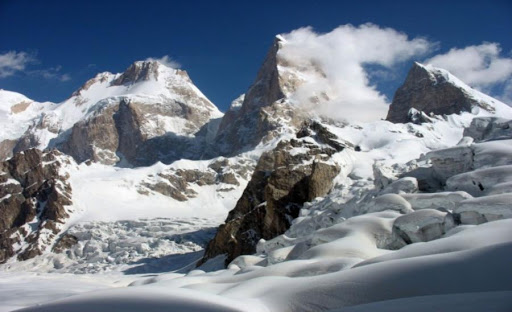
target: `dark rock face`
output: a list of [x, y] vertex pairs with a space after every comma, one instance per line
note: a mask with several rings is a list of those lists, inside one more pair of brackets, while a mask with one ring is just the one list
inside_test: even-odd
[[114, 121], [113, 116], [118, 111], [118, 106], [112, 106], [105, 109], [92, 118], [78, 122], [73, 126], [68, 140], [58, 148], [65, 153], [72, 156], [77, 162], [82, 162], [86, 160], [98, 161], [107, 164], [115, 164], [119, 160], [115, 153], [119, 144], [119, 138]]
[[395, 123], [406, 123], [411, 121], [409, 112], [412, 108], [425, 114], [446, 115], [467, 111], [471, 111], [473, 107], [478, 106], [488, 110], [492, 110], [492, 106], [479, 102], [472, 98], [462, 89], [448, 81], [442, 73], [435, 70], [428, 70], [423, 66], [417, 63], [413, 64], [404, 83], [396, 92], [390, 106], [386, 120]]
[[12, 157], [13, 153], [13, 150], [16, 145], [16, 140], [4, 140], [0, 142], [0, 160], [4, 160], [9, 158]]
[[284, 90], [287, 85], [288, 81], [280, 75], [278, 68], [280, 61], [278, 53], [281, 44], [279, 39], [276, 38], [265, 59], [258, 73], [255, 81], [246, 93], [241, 108], [234, 110], [229, 110], [221, 121], [215, 141], [221, 155], [225, 155], [230, 156], [253, 148], [262, 141], [269, 140], [274, 137], [274, 132], [282, 126], [284, 119], [290, 126], [299, 126], [303, 119], [298, 109], [291, 107], [282, 101], [285, 97]]
[[233, 190], [235, 186], [240, 186], [239, 178], [248, 179], [248, 174], [253, 168], [250, 164], [244, 163], [230, 163], [228, 159], [220, 159], [211, 163], [206, 170], [188, 169], [171, 169], [158, 173], [156, 178], [148, 178], [139, 185], [138, 192], [142, 194], [147, 194], [151, 191], [157, 192], [163, 195], [171, 197], [176, 200], [181, 201], [186, 201], [197, 196], [197, 192], [193, 190], [192, 185], [197, 185], [199, 186], [225, 184], [230, 186], [218, 189], [218, 191], [226, 191]]
[[209, 120], [210, 116], [200, 111], [178, 102], [147, 105], [123, 98], [117, 103], [109, 105], [99, 110], [91, 117], [79, 122], [74, 125], [68, 138], [58, 148], [71, 156], [78, 162], [89, 160], [111, 165], [118, 163], [122, 157], [132, 165], [150, 165], [158, 161], [169, 163], [181, 158], [196, 159], [202, 155], [199, 147], [205, 138], [200, 136], [196, 137], [182, 136], [172, 133], [168, 133], [157, 127], [145, 132], [146, 125], [153, 123], [148, 116], [180, 117], [185, 119], [190, 133], [198, 132], [204, 124]]
[[308, 136], [312, 136], [317, 142], [329, 145], [337, 151], [339, 152], [343, 150], [348, 147], [354, 149], [356, 148], [352, 143], [339, 139], [336, 135], [332, 134], [325, 126], [316, 121], [304, 121], [300, 129], [296, 134], [297, 138], [302, 138]]
[[158, 63], [154, 61], [145, 61], [139, 62], [133, 64], [120, 76], [112, 82], [112, 85], [117, 86], [131, 83], [135, 83], [144, 80], [150, 80], [152, 76], [156, 79], [158, 79]]
[[[0, 244], [1, 248], [0, 255], [0, 263], [17, 254], [19, 260], [25, 260], [39, 255], [51, 244], [60, 232], [60, 226], [69, 216], [66, 206], [71, 205], [71, 188], [67, 180], [67, 174], [61, 174], [60, 170], [63, 165], [71, 163], [68, 157], [55, 150], [44, 153], [36, 149], [30, 149], [21, 153], [17, 153], [10, 159], [0, 163], [0, 200]], [[27, 245], [22, 247], [14, 247], [24, 241]]]
[[[213, 240], [209, 242], [201, 264], [218, 255], [227, 254], [226, 265], [239, 255], [254, 253], [259, 239], [271, 239], [283, 233], [289, 228], [291, 220], [297, 217], [303, 203], [328, 193], [332, 186], [332, 181], [340, 171], [339, 167], [328, 162], [332, 154], [336, 153], [337, 149], [329, 147], [322, 147], [312, 141], [310, 136], [288, 141], [281, 141], [274, 150], [264, 153], [259, 160], [252, 177], [243, 194], [234, 208], [229, 214], [224, 224], [220, 226], [216, 235]], [[313, 132], [310, 127], [309, 131]]]
[[69, 234], [64, 234], [57, 242], [54, 246], [53, 245], [52, 251], [56, 253], [61, 253], [66, 250], [78, 243], [78, 239], [76, 236]]

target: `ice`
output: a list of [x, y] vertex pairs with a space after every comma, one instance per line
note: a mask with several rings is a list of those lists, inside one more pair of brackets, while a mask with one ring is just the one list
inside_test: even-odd
[[486, 222], [508, 218], [512, 218], [512, 193], [505, 193], [503, 194], [493, 195], [461, 201], [453, 212], [459, 215], [462, 224], [478, 224]]
[[443, 181], [455, 175], [466, 172], [472, 169], [473, 163], [473, 153], [470, 147], [464, 146], [458, 146], [429, 152], [426, 156], [432, 163], [435, 175], [439, 180]]
[[455, 226], [455, 222], [453, 216], [449, 213], [433, 209], [423, 209], [397, 218], [393, 224], [393, 248], [400, 248], [407, 244], [430, 241], [439, 238], [450, 230]]
[[427, 209], [434, 209], [443, 208], [448, 210], [452, 210], [456, 207], [459, 202], [473, 197], [467, 193], [462, 191], [456, 192], [449, 192], [427, 193], [405, 194], [401, 194], [402, 197], [409, 202], [414, 210]]
[[403, 195], [405, 193], [414, 193], [418, 191], [418, 182], [416, 178], [410, 177], [406, 177], [395, 181], [386, 186], [380, 193], [385, 194], [390, 193]]
[[512, 165], [506, 165], [504, 166], [500, 166], [472, 171], [453, 176], [446, 181], [446, 189], [452, 191], [464, 191], [476, 197], [485, 195], [493, 186], [501, 183], [512, 182]]
[[512, 165], [512, 140], [501, 140], [499, 141], [493, 141], [475, 144], [471, 146], [474, 154], [473, 159], [473, 168], [484, 168], [493, 166], [508, 165]]
[[473, 119], [469, 127], [464, 130], [464, 136], [468, 136], [471, 137], [477, 141], [495, 140], [502, 139], [508, 139], [512, 138], [512, 133], [511, 120], [497, 117], [478, 117]]
[[366, 213], [377, 212], [387, 210], [392, 210], [400, 212], [405, 214], [413, 212], [412, 208], [410, 203], [405, 200], [404, 198], [399, 195], [393, 194], [386, 194], [376, 198], [367, 204], [365, 208]]

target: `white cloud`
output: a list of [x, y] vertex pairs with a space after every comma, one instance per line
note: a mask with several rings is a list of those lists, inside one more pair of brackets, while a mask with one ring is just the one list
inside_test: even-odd
[[[321, 34], [315, 32], [310, 28], [302, 28], [281, 36], [286, 40], [278, 56], [294, 67], [303, 69], [313, 68], [312, 72], [317, 71], [316, 78], [301, 85], [291, 98], [304, 105], [312, 106], [322, 114], [338, 119], [368, 121], [384, 118], [388, 109], [388, 99], [375, 88], [370, 82], [370, 77], [373, 73], [366, 69], [364, 65], [380, 65], [381, 69], [390, 70], [394, 65], [430, 51], [436, 45], [423, 38], [408, 39], [407, 35], [390, 28], [384, 28], [371, 24], [365, 24], [357, 27], [350, 25], [340, 26], [329, 33]], [[310, 101], [312, 95], [317, 95], [320, 99], [326, 94], [328, 99], [315, 104]], [[384, 75], [380, 72], [375, 74]]]
[[30, 76], [37, 76], [42, 77], [45, 79], [56, 79], [62, 81], [69, 81], [71, 78], [69, 74], [64, 74], [60, 73], [61, 69], [62, 69], [60, 65], [46, 69], [29, 70], [27, 67], [31, 64], [38, 63], [37, 58], [33, 55], [23, 51], [19, 52], [14, 51], [10, 51], [0, 55], [0, 78], [5, 78], [13, 75], [17, 73], [24, 73]]
[[475, 45], [466, 47], [462, 49], [453, 48], [444, 54], [437, 55], [424, 62], [447, 70], [468, 84], [481, 90], [485, 91], [494, 86], [503, 83], [510, 84], [512, 79], [512, 58], [502, 57], [500, 55], [501, 49], [499, 43], [483, 43], [480, 45]]
[[61, 71], [62, 67], [60, 65], [55, 67], [51, 67], [47, 69], [34, 70], [30, 70], [26, 71], [26, 74], [32, 76], [37, 76], [42, 77], [49, 80], [53, 79], [58, 80], [62, 82], [65, 82], [71, 80], [71, 76], [70, 75], [66, 73], [62, 74]]
[[146, 59], [146, 61], [157, 61], [168, 67], [172, 68], [177, 69], [181, 67], [181, 64], [180, 64], [167, 55], [165, 55], [160, 58], [155, 58], [151, 57]]
[[510, 106], [512, 106], [512, 79], [509, 79], [506, 83], [503, 90], [503, 94], [499, 96], [498, 96], [500, 100], [506, 103]]
[[10, 51], [0, 55], [0, 78], [8, 77], [13, 75], [17, 72], [21, 72], [25, 70], [26, 66], [30, 63], [34, 62], [36, 60], [32, 56], [25, 52]]

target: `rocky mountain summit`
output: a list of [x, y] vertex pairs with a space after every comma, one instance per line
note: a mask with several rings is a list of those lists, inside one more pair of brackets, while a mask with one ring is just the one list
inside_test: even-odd
[[300, 77], [300, 69], [289, 65], [286, 60], [280, 52], [282, 45], [286, 44], [281, 37], [277, 36], [267, 54], [254, 82], [248, 90], [225, 115], [220, 124], [215, 141], [220, 154], [229, 156], [241, 152], [253, 149], [259, 144], [265, 144], [280, 137], [286, 133], [292, 135], [308, 117], [307, 113], [289, 101], [289, 97], [303, 81]]
[[[53, 104], [28, 120], [25, 132], [18, 139], [13, 138], [1, 144], [6, 150], [4, 158], [12, 153], [7, 147], [13, 146], [12, 152], [17, 152], [34, 147], [41, 149], [56, 148], [72, 156], [78, 163], [87, 160], [109, 164], [116, 164], [122, 161], [131, 165], [151, 164], [159, 160], [169, 163], [183, 157], [193, 158], [202, 152], [196, 147], [204, 142], [204, 138], [215, 131], [215, 126], [205, 126], [212, 120], [222, 117], [222, 113], [195, 87], [185, 71], [169, 68], [156, 61], [142, 61], [132, 64], [123, 74], [102, 73], [88, 81], [67, 100], [59, 104]], [[6, 122], [16, 122], [13, 111], [7, 117]], [[195, 137], [201, 131], [202, 138]]]
[[426, 66], [419, 63], [415, 62], [410, 70], [404, 83], [396, 92], [387, 115], [386, 120], [397, 123], [406, 123], [412, 121], [413, 116], [415, 111], [423, 112], [427, 115], [444, 115], [457, 114], [463, 112], [470, 112], [475, 109], [479, 108], [490, 112], [494, 112], [497, 101], [484, 95], [478, 97], [479, 93], [469, 87], [448, 72], [442, 69], [436, 68], [430, 65]]

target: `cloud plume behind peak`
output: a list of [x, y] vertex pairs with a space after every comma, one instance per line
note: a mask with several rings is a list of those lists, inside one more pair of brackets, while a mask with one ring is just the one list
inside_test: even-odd
[[338, 119], [365, 121], [370, 121], [385, 117], [388, 107], [389, 101], [384, 94], [380, 93], [370, 80], [372, 73], [367, 65], [378, 65], [383, 70], [391, 71], [393, 66], [426, 54], [435, 48], [436, 44], [423, 38], [417, 38], [409, 39], [407, 35], [390, 28], [383, 28], [373, 24], [366, 24], [355, 26], [349, 24], [338, 27], [328, 33], [317, 33], [311, 27], [301, 28], [282, 35], [283, 45], [279, 52], [279, 57], [286, 61], [290, 66], [302, 69], [308, 77], [307, 81], [300, 86], [292, 96], [292, 100], [313, 109], [321, 114]]

